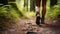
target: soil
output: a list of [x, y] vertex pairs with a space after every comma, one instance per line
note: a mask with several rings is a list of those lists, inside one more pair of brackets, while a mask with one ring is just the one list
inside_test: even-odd
[[[53, 21], [48, 19], [44, 21], [47, 21], [46, 24], [41, 24], [41, 26], [36, 25], [35, 20], [35, 18], [33, 17], [31, 17], [27, 19], [21, 18], [22, 19], [18, 22], [13, 24], [8, 27], [4, 27], [3, 29], [5, 30], [1, 30], [0, 33], [1, 34], [60, 34], [60, 27], [59, 26], [51, 25], [51, 23], [49, 22]], [[47, 23], [48, 22], [50, 23]], [[47, 26], [47, 24], [48, 24], [48, 25]]]

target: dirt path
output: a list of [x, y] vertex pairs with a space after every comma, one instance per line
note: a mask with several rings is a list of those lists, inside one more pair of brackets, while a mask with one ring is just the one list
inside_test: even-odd
[[1, 32], [3, 32], [0, 34], [28, 34], [26, 33], [31, 34], [60, 34], [60, 27], [51, 26], [45, 25], [43, 25], [40, 27], [35, 24], [35, 18], [31, 18], [27, 19], [21, 19], [21, 21], [10, 26], [3, 31], [0, 31]]

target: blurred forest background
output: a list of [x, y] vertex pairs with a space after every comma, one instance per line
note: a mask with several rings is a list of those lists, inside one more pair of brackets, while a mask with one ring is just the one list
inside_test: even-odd
[[[3, 27], [5, 25], [6, 26], [12, 23], [14, 23], [20, 20], [21, 17], [27, 18], [31, 17], [35, 17], [35, 9], [33, 8], [35, 8], [34, 4], [35, 6], [34, 1], [36, 0], [8, 0], [8, 4], [7, 5], [3, 5], [0, 0], [0, 23], [1, 21], [0, 25], [1, 23], [0, 27], [3, 23]], [[46, 9], [47, 7], [46, 12], [46, 18], [53, 18], [54, 19], [60, 15], [60, 0], [58, 0], [56, 5], [52, 6], [50, 6], [50, 0], [47, 0]], [[42, 6], [39, 8], [41, 9], [40, 12], [42, 11]], [[4, 0], [4, 1], [5, 1], [6, 0]], [[40, 15], [41, 15], [41, 14], [40, 13]]]
[[[35, 17], [35, 9], [34, 9], [36, 7], [34, 6], [34, 2], [35, 0], [8, 0], [8, 7], [9, 7], [9, 9], [4, 6], [2, 6], [0, 7], [0, 14], [1, 14], [1, 11], [3, 13], [5, 12], [6, 13], [6, 12], [12, 12], [12, 13], [16, 13], [17, 15], [16, 16], [22, 16], [28, 18], [28, 17], [33, 16]], [[46, 5], [46, 8], [47, 8], [46, 18], [53, 18], [56, 17], [60, 13], [60, 0], [57, 0], [57, 5], [54, 5], [54, 6], [50, 7], [50, 0], [47, 0], [47, 5]], [[42, 6], [40, 7], [41, 10], [40, 11], [42, 10]], [[0, 3], [1, 6], [2, 4]], [[6, 11], [9, 10], [9, 11]], [[5, 1], [5, 0], [4, 0]], [[1, 2], [1, 1], [0, 1]], [[5, 15], [5, 14], [4, 15]]]

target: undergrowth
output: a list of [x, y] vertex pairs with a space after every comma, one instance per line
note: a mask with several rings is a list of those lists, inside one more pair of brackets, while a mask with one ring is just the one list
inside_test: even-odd
[[[7, 26], [11, 24], [19, 21], [19, 14], [16, 12], [17, 11], [12, 8], [10, 8], [3, 6], [1, 7], [0, 8], [0, 26]], [[11, 6], [10, 5], [10, 7], [11, 7]]]

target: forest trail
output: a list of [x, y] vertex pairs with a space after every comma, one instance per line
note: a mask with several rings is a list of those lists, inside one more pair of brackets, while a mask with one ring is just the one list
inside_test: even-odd
[[17, 23], [16, 23], [6, 28], [2, 31], [1, 32], [0, 30], [1, 34], [60, 34], [60, 27], [53, 26], [43, 25], [40, 27], [35, 24], [35, 18], [31, 17], [27, 19], [21, 18], [21, 20]]

